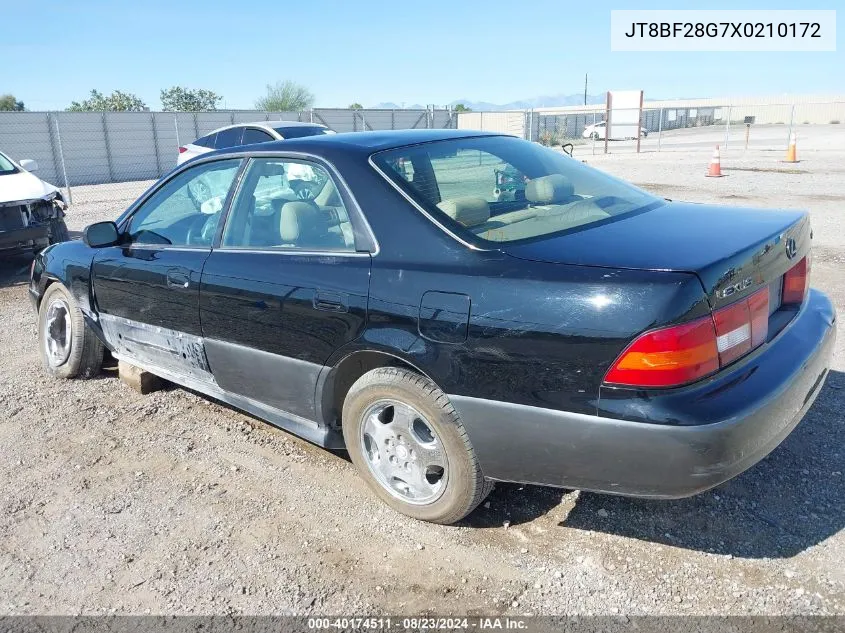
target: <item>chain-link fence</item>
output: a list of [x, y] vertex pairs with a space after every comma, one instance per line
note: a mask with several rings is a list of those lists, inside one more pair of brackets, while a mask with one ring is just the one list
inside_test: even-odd
[[[295, 121], [321, 124], [337, 132], [392, 129], [457, 127], [454, 111], [436, 109], [398, 110], [312, 109], [298, 112], [227, 111], [188, 113], [148, 112], [0, 112], [0, 150], [15, 160], [31, 159], [36, 161], [40, 178], [65, 189], [69, 199], [106, 198], [124, 202], [132, 200], [152, 182], [171, 170], [176, 164], [179, 148], [218, 128], [233, 124], [260, 121]], [[88, 185], [104, 185], [93, 190]]]
[[556, 111], [543, 110], [459, 113], [457, 127], [506, 133], [551, 146], [573, 144], [577, 153], [681, 151], [720, 146], [723, 151], [742, 149], [785, 150], [794, 132], [806, 148], [819, 149], [833, 148], [824, 131], [830, 125], [845, 125], [845, 100], [813, 103], [732, 105], [714, 105], [703, 107], [645, 107], [641, 110], [614, 110], [614, 116], [627, 120], [639, 120], [640, 130], [638, 139], [635, 126], [611, 124], [608, 133], [607, 112], [604, 107], [562, 108]]

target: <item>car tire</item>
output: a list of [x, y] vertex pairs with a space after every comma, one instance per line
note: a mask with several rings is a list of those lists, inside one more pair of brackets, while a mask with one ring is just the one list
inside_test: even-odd
[[39, 354], [45, 371], [51, 376], [62, 379], [77, 378], [91, 378], [99, 374], [103, 358], [103, 344], [85, 323], [82, 313], [73, 297], [61, 283], [53, 283], [46, 291], [39, 306], [38, 327]]
[[51, 221], [49, 233], [49, 244], [54, 244], [68, 241], [71, 239], [64, 219], [59, 218]]
[[599, 140], [599, 135], [597, 132], [593, 132], [595, 133], [592, 133], [591, 138], [594, 140]]
[[466, 432], [448, 398], [438, 387], [425, 377], [403, 368], [387, 367], [372, 370], [361, 377], [352, 385], [345, 399], [343, 409], [343, 433], [347, 449], [354, 464], [369, 486], [379, 498], [396, 511], [419, 520], [443, 524], [452, 524], [464, 518], [482, 502], [493, 488], [493, 482], [485, 479]]

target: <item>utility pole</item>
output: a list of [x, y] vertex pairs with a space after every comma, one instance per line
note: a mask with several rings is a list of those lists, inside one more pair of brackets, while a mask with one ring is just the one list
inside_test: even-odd
[[586, 107], [587, 103], [587, 87], [588, 75], [589, 74], [585, 73], [585, 78], [584, 97], [584, 104]]

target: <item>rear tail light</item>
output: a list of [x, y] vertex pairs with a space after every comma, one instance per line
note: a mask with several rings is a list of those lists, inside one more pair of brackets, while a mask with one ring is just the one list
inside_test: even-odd
[[688, 383], [710, 374], [719, 368], [719, 358], [713, 319], [709, 316], [682, 325], [659, 329], [641, 335], [626, 349], [605, 376], [605, 382], [624, 385], [633, 385], [647, 387], [669, 387]]
[[808, 254], [796, 264], [784, 275], [783, 284], [782, 302], [784, 305], [791, 304], [798, 304], [802, 303], [808, 291], [810, 274], [810, 257]]
[[673, 387], [691, 383], [712, 373], [745, 355], [766, 341], [768, 331], [769, 292], [767, 287], [746, 298], [698, 320], [645, 333], [631, 343], [607, 372], [603, 381], [613, 384], [642, 387]]
[[180, 154], [183, 153], [187, 151], [187, 148], [183, 146], [180, 146], [178, 149], [178, 150]]
[[724, 366], [740, 358], [765, 341], [768, 334], [769, 300], [769, 291], [766, 287], [747, 298], [714, 312], [713, 317], [716, 329], [717, 341], [717, 347], [719, 352], [720, 366]]

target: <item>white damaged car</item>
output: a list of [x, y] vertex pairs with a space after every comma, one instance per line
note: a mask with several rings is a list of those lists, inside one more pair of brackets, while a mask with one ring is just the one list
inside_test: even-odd
[[32, 160], [21, 160], [19, 164], [0, 151], [0, 256], [5, 255], [39, 251], [50, 244], [66, 241], [70, 238], [64, 219], [64, 213], [67, 207], [59, 189], [35, 176], [30, 172], [37, 170], [37, 163]]

